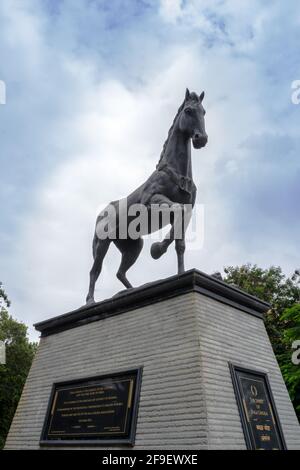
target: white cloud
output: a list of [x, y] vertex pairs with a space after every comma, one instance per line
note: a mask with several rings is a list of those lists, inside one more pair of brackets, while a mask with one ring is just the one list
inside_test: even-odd
[[183, 12], [182, 7], [182, 0], [160, 0], [160, 14], [165, 21], [168, 22], [172, 23], [176, 23], [177, 19], [182, 16]]
[[[6, 60], [16, 51], [10, 64], [10, 74], [24, 76], [23, 91], [36, 91], [35, 97], [30, 96], [29, 112], [21, 106], [11, 107], [12, 121], [18, 119], [25, 134], [3, 142], [12, 154], [15, 147], [23, 146], [26, 157], [35, 151], [47, 169], [35, 181], [27, 211], [15, 213], [18, 220], [17, 233], [11, 234], [4, 230], [1, 239], [6, 243], [11, 236], [13, 249], [2, 254], [3, 280], [13, 301], [12, 312], [28, 324], [68, 311], [83, 304], [88, 284], [88, 274], [92, 260], [91, 245], [96, 216], [101, 204], [127, 195], [148, 177], [155, 167], [170, 125], [183, 98], [186, 85], [199, 93], [204, 89], [207, 95], [204, 102], [209, 143], [205, 149], [193, 152], [194, 179], [198, 187], [198, 203], [205, 203], [205, 240], [203, 249], [186, 253], [186, 268], [194, 267], [209, 272], [222, 269], [224, 265], [251, 261], [263, 264], [280, 263], [288, 270], [300, 259], [293, 242], [286, 248], [286, 237], [266, 241], [259, 234], [253, 222], [251, 251], [245, 244], [242, 231], [234, 232], [240, 216], [229, 196], [235, 195], [235, 182], [242, 176], [246, 191], [248, 173], [252, 176], [251, 184], [256, 185], [255, 173], [260, 173], [259, 163], [241, 144], [254, 135], [274, 131], [275, 125], [270, 116], [270, 101], [261, 101], [269, 89], [262, 65], [266, 52], [262, 44], [264, 38], [273, 35], [272, 17], [266, 20], [265, 11], [257, 0], [246, 5], [236, 1], [160, 2], [160, 16], [166, 24], [159, 23], [153, 33], [145, 32], [149, 60], [139, 54], [143, 44], [142, 27], [136, 39], [136, 50], [123, 51], [130, 59], [141, 72], [135, 83], [111, 71], [96, 47], [89, 56], [77, 52], [78, 21], [82, 14], [92, 24], [96, 11], [72, 6], [71, 2], [55, 21], [57, 37], [49, 36], [50, 26], [40, 11], [22, 9], [18, 1], [4, 11], [9, 20], [2, 31], [5, 42]], [[159, 261], [152, 260], [149, 253], [150, 243], [146, 242], [143, 253], [128, 275], [134, 286], [176, 273], [176, 257], [174, 247]], [[103, 272], [97, 286], [96, 297], [99, 301], [123, 288], [115, 276], [120, 260], [119, 252], [112, 245], [104, 262]], [[151, 55], [151, 45], [163, 25], [171, 38]], [[198, 31], [224, 41], [217, 47], [207, 47]], [[105, 30], [101, 37], [101, 52], [106, 46], [105, 40], [112, 33]], [[10, 181], [5, 192], [12, 198], [13, 192]], [[251, 56], [250, 51], [258, 47], [257, 55]], [[269, 143], [262, 158], [268, 158]], [[289, 88], [285, 99], [290, 103]], [[260, 208], [259, 204], [252, 207], [254, 212]], [[116, 41], [116, 48], [123, 47]], [[251, 38], [250, 29], [256, 39]]]
[[[235, 47], [236, 50], [245, 52], [253, 48], [257, 40], [263, 32], [265, 21], [270, 19], [273, 15], [267, 3], [262, 0], [254, 0], [250, 2], [242, 2], [238, 0], [189, 0], [185, 2], [178, 0], [160, 0], [160, 13], [163, 20], [167, 23], [180, 25], [183, 30], [197, 31], [210, 43], [221, 42]], [[178, 36], [184, 32], [178, 30]], [[273, 7], [276, 15], [278, 9]]]

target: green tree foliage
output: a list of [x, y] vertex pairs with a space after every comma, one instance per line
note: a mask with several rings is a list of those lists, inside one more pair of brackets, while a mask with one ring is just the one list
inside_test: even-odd
[[229, 266], [224, 268], [225, 276], [224, 281], [241, 289], [271, 304], [271, 307], [265, 317], [265, 324], [275, 353], [287, 385], [292, 400], [300, 420], [299, 397], [299, 388], [300, 366], [294, 366], [291, 361], [292, 353], [292, 338], [296, 335], [295, 339], [300, 339], [300, 316], [299, 312], [300, 292], [300, 273], [297, 269], [291, 277], [286, 277], [283, 273], [281, 268], [273, 266], [267, 269], [262, 269], [256, 265], [247, 264], [240, 266]]
[[8, 313], [7, 308], [10, 304], [0, 282], [0, 341], [4, 341], [6, 348], [6, 365], [0, 365], [0, 449], [3, 448], [8, 431], [18, 403], [21, 393], [33, 359], [37, 345], [29, 342], [27, 335], [27, 328], [24, 324], [13, 319]]
[[1, 310], [6, 307], [8, 307], [10, 306], [10, 302], [3, 288], [2, 282], [0, 282], [0, 310]]
[[283, 336], [283, 342], [286, 347], [286, 351], [280, 356], [279, 361], [280, 359], [282, 373], [289, 390], [290, 395], [299, 418], [300, 416], [300, 364], [294, 363], [300, 361], [300, 348], [298, 345], [294, 350], [294, 361], [291, 360], [291, 347], [295, 341], [300, 341], [300, 304], [296, 304], [289, 308], [285, 309], [281, 319], [285, 325]]

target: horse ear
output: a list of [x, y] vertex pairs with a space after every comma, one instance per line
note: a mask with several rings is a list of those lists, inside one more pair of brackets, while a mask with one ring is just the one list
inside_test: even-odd
[[204, 90], [200, 95], [199, 97], [199, 101], [202, 102], [204, 98], [205, 94]]
[[190, 93], [188, 88], [186, 88], [185, 98], [186, 102], [190, 97]]

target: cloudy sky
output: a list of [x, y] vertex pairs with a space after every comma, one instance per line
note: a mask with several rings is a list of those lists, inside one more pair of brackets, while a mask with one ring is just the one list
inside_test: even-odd
[[[76, 308], [84, 303], [91, 263], [91, 245], [96, 215], [103, 204], [127, 195], [147, 178], [154, 169], [173, 118], [184, 97], [186, 87], [199, 93], [205, 89], [206, 126], [210, 142], [204, 150], [193, 150], [194, 179], [198, 187], [197, 202], [204, 205], [204, 241], [197, 250], [187, 248], [186, 268], [196, 268], [211, 273], [228, 265], [250, 262], [264, 266], [281, 265], [287, 275], [300, 266], [299, 234], [300, 162], [300, 107], [291, 102], [291, 83], [300, 78], [299, 50], [300, 36], [300, 12], [297, 0], [282, 1], [278, 0], [74, 0], [5, 0], [0, 3], [0, 80], [5, 81], [7, 90], [6, 105], [0, 105], [0, 195], [1, 201], [0, 234], [0, 277], [12, 302], [11, 313], [28, 325]], [[176, 270], [176, 258], [173, 246], [158, 262], [149, 257], [150, 239], [138, 261], [128, 274], [132, 284], [137, 285], [174, 274]], [[96, 292], [97, 301], [106, 298], [123, 288], [115, 277], [121, 254], [111, 245]], [[31, 328], [31, 338], [38, 338]]]

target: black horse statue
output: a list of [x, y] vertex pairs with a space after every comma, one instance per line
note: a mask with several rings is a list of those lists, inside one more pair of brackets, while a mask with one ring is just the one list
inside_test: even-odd
[[[192, 179], [191, 146], [191, 140], [195, 149], [199, 149], [205, 146], [208, 139], [205, 129], [204, 117], [205, 113], [202, 103], [204, 96], [204, 92], [199, 96], [187, 89], [183, 103], [179, 108], [168, 134], [156, 169], [144, 184], [138, 188], [125, 199], [111, 202], [98, 216], [93, 242], [93, 255], [94, 261], [90, 274], [90, 280], [89, 291], [86, 300], [87, 304], [94, 303], [94, 296], [95, 284], [101, 272], [103, 261], [112, 240], [122, 255], [121, 263], [116, 277], [128, 288], [132, 287], [126, 276], [126, 272], [136, 261], [143, 247], [143, 240], [142, 235], [153, 232], [164, 225], [162, 217], [159, 221], [159, 226], [149, 228], [148, 223], [145, 231], [141, 230], [138, 236], [130, 237], [128, 232], [121, 234], [120, 229], [122, 215], [126, 212], [127, 229], [136, 216], [130, 214], [130, 208], [138, 204], [146, 208], [149, 218], [154, 207], [163, 207], [167, 208], [180, 207], [183, 217], [174, 216], [170, 218], [171, 229], [165, 238], [160, 242], [153, 243], [151, 247], [151, 254], [154, 259], [158, 259], [166, 252], [169, 245], [174, 241], [178, 263], [178, 274], [184, 272], [185, 230], [191, 216], [191, 211], [185, 208], [194, 206], [196, 195], [196, 187]], [[176, 237], [176, 227], [179, 223], [182, 228], [181, 237]], [[114, 209], [114, 221], [109, 215], [113, 212], [109, 209]]]

